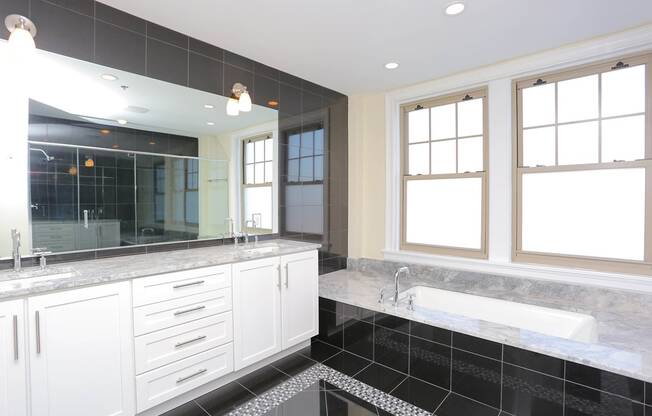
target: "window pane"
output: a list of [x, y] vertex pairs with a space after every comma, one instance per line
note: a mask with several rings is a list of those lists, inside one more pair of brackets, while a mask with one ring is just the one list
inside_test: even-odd
[[429, 143], [423, 143], [421, 144], [417, 144], [409, 145], [409, 175], [425, 174], [429, 174]]
[[252, 164], [250, 165], [246, 165], [245, 168], [245, 184], [253, 184], [254, 182], [254, 165]]
[[[447, 140], [445, 141], [431, 142], [431, 174], [456, 173], [456, 140]], [[427, 153], [425, 153], [425, 158], [427, 159]]]
[[266, 139], [265, 142], [265, 160], [270, 162], [273, 158], [273, 139]]
[[458, 142], [458, 173], [482, 171], [483, 169], [483, 136], [470, 138], [460, 139]]
[[483, 134], [483, 99], [479, 98], [458, 103], [458, 137], [470, 136]]
[[315, 180], [323, 180], [323, 161], [324, 157], [322, 156], [316, 156], [314, 159], [314, 172]]
[[436, 140], [456, 137], [455, 120], [455, 103], [447, 105], [439, 106], [431, 108], [431, 130], [432, 140]]
[[261, 140], [257, 140], [259, 141], [254, 142], [255, 146], [255, 162], [261, 162], [265, 160], [264, 156], [264, 152], [265, 142]]
[[641, 113], [645, 111], [645, 65], [641, 65], [630, 68], [615, 70], [608, 72], [602, 74], [602, 116], [605, 117], [637, 113]]
[[555, 127], [544, 127], [538, 128], [527, 129], [523, 131], [523, 158], [522, 165], [532, 167], [540, 165], [551, 166], [555, 166]]
[[289, 144], [288, 149], [288, 158], [297, 158], [299, 157], [300, 147], [300, 135], [296, 134], [298, 135], [291, 135], [288, 140]]
[[427, 109], [422, 109], [420, 110], [412, 111], [408, 113], [408, 128], [409, 132], [408, 137], [410, 143], [415, 142], [427, 141], [429, 138], [428, 114], [429, 110]]
[[540, 86], [526, 88], [522, 90], [523, 109], [523, 127], [529, 127], [553, 124], [555, 121], [555, 88], [553, 83]]
[[252, 142], [246, 142], [245, 145], [245, 163], [253, 163], [254, 161], [254, 143]]
[[598, 121], [589, 122], [558, 126], [558, 161], [559, 165], [571, 164], [594, 163], [598, 163]]
[[522, 248], [527, 251], [635, 260], [643, 260], [644, 242], [645, 180], [645, 169], [609, 169], [586, 171], [535, 173], [523, 175], [522, 205]]
[[245, 220], [254, 219], [257, 223], [257, 228], [272, 229], [272, 186], [265, 186], [263, 187], [244, 188], [244, 216]]
[[273, 169], [272, 162], [267, 162], [264, 164], [265, 176], [264, 181], [268, 183], [274, 182], [273, 181]]
[[455, 179], [409, 180], [406, 184], [406, 211], [405, 215], [406, 231], [406, 242], [411, 243], [477, 249], [481, 249], [482, 205], [482, 178], [456, 178]]
[[314, 144], [315, 154], [323, 154], [324, 152], [324, 131], [323, 129], [319, 129], [314, 132]]
[[314, 181], [313, 164], [313, 157], [300, 158], [300, 181]]
[[558, 85], [558, 122], [567, 122], [598, 118], [598, 74], [559, 82]]
[[264, 173], [264, 163], [257, 163], [253, 166], [255, 166], [255, 183], [257, 184], [264, 183], [265, 178]]
[[289, 160], [288, 163], [288, 182], [297, 182], [299, 178], [299, 159], [295, 159], [293, 160]]
[[313, 130], [311, 131], [302, 133], [301, 138], [301, 149], [300, 156], [309, 156], [313, 155], [314, 139], [313, 140], [314, 134]]
[[608, 162], [618, 160], [634, 160], [644, 158], [645, 153], [645, 115], [636, 116], [604, 120], [602, 122], [602, 162]]
[[195, 224], [199, 224], [199, 218], [198, 195], [198, 191], [193, 191], [191, 192], [186, 192], [185, 201], [185, 222]]

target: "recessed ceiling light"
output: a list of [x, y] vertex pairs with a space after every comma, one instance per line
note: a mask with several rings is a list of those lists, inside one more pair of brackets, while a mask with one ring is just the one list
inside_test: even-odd
[[399, 66], [399, 64], [395, 62], [390, 62], [386, 64], [385, 63], [385, 68], [389, 70], [397, 69]]
[[107, 81], [115, 81], [119, 78], [111, 74], [103, 74], [102, 73], [101, 78]]
[[128, 123], [127, 120], [121, 119], [117, 119], [119, 120], [115, 120], [121, 125], [126, 125]]
[[110, 134], [110, 130], [108, 129], [101, 129], [100, 132], [102, 135], [108, 135]]
[[445, 13], [450, 16], [453, 16], [461, 14], [463, 12], [465, 8], [465, 4], [464, 3], [460, 1], [456, 1], [449, 4], [445, 7]]
[[204, 104], [204, 108], [207, 109], [213, 109], [214, 107], [214, 105], [210, 104]]
[[216, 124], [214, 122], [208, 121], [210, 122], [205, 123], [210, 126], [214, 126]]
[[275, 107], [279, 105], [277, 104], [279, 104], [277, 100], [269, 100], [267, 104], [272, 107]]

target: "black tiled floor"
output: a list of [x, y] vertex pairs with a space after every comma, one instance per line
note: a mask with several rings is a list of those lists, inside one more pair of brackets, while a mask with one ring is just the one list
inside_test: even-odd
[[207, 414], [198, 404], [192, 401], [187, 403], [172, 410], [163, 414], [162, 416], [207, 416]]
[[264, 393], [264, 392], [289, 379], [289, 376], [277, 369], [271, 366], [266, 366], [237, 380], [239, 383], [252, 392], [257, 395]]
[[472, 400], [454, 393], [450, 393], [439, 408], [435, 412], [435, 416], [496, 416], [499, 414], [499, 410]]
[[305, 356], [319, 362], [322, 362], [330, 358], [341, 351], [341, 349], [335, 347], [317, 340], [314, 340], [311, 345], [301, 350], [300, 353]]
[[408, 377], [397, 387], [389, 394], [430, 412], [433, 412], [438, 407], [448, 394], [448, 391], [411, 377]]
[[355, 376], [354, 378], [360, 381], [387, 393], [393, 390], [401, 382], [407, 377], [403, 374], [399, 373], [386, 367], [373, 363]]
[[293, 376], [298, 374], [312, 366], [316, 364], [316, 361], [309, 358], [299, 353], [296, 353], [289, 356], [283, 358], [273, 363], [272, 366], [288, 375]]
[[323, 362], [326, 365], [349, 376], [353, 376], [371, 364], [371, 361], [365, 359], [345, 351], [343, 351], [338, 354]]
[[[232, 382], [218, 389], [208, 393], [195, 400], [197, 404], [212, 416], [220, 416], [228, 413], [236, 407], [254, 398], [256, 396], [236, 382]], [[194, 416], [193, 414], [189, 414], [179, 413], [178, 416]], [[206, 416], [204, 412], [202, 416]]]

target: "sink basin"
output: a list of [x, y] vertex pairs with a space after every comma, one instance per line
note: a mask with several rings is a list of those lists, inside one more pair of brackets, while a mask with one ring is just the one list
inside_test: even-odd
[[245, 258], [253, 257], [261, 255], [270, 254], [277, 252], [280, 248], [277, 246], [261, 246], [263, 247], [243, 248], [237, 248], [238, 257]]
[[50, 271], [46, 270], [44, 271], [36, 271], [32, 272], [28, 271], [24, 271], [19, 273], [2, 275], [0, 279], [0, 293], [4, 290], [11, 289], [13, 290], [28, 287], [38, 283], [75, 277], [78, 273], [73, 270], [54, 270]]

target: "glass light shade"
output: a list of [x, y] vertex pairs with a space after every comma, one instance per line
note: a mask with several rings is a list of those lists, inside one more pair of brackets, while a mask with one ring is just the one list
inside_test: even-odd
[[24, 55], [33, 53], [35, 49], [35, 43], [33, 38], [31, 34], [26, 30], [22, 28], [16, 27], [11, 33], [9, 40], [9, 45], [14, 52]]
[[239, 116], [239, 110], [240, 112], [238, 99], [232, 97], [228, 100], [226, 108], [227, 115], [232, 116]]
[[251, 98], [248, 92], [245, 90], [246, 91], [242, 92], [239, 98], [239, 111], [246, 112], [250, 112], [252, 109], [252, 103]]

